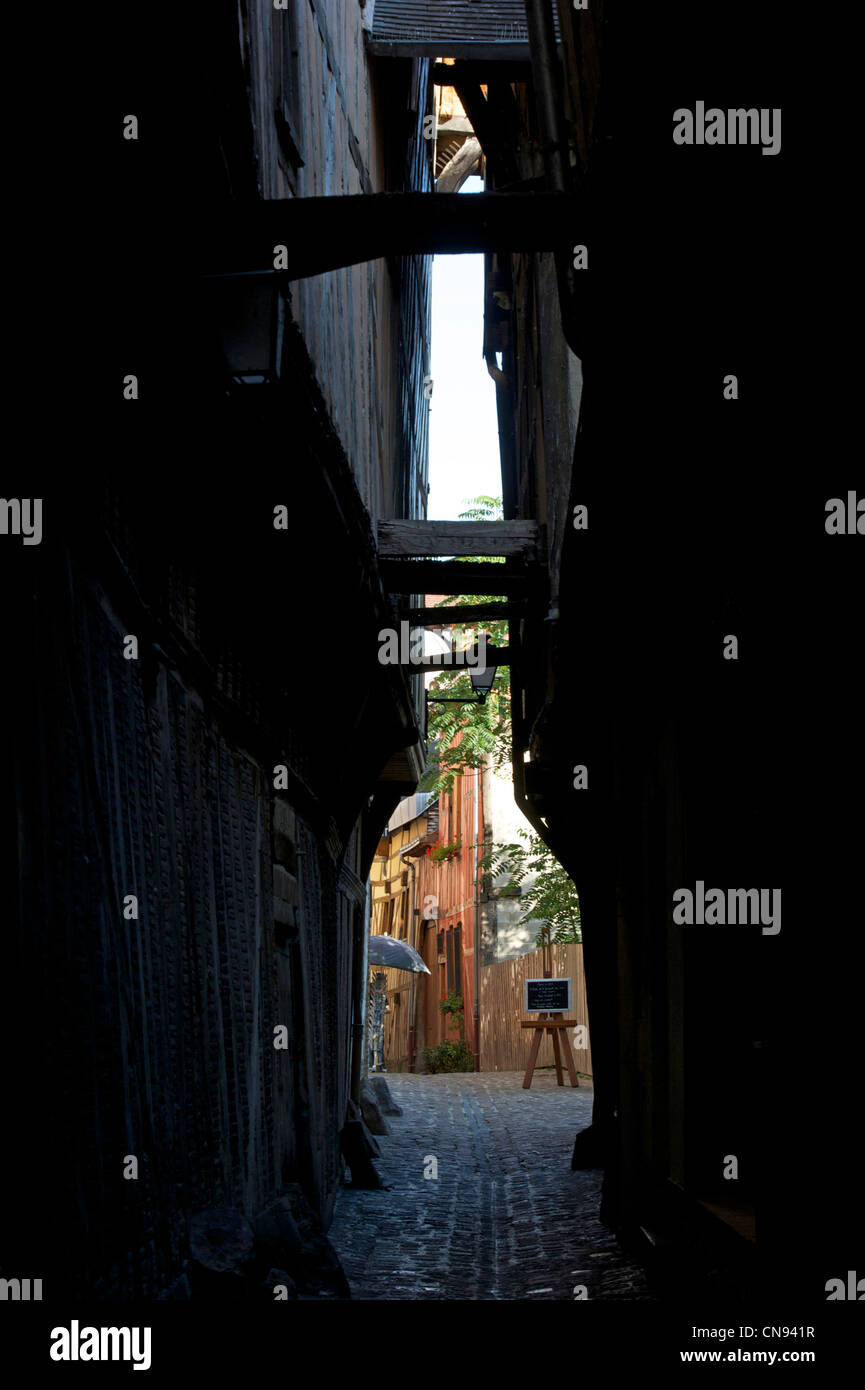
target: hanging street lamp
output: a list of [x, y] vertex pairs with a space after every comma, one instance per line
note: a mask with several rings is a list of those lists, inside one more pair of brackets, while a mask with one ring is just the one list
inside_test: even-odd
[[493, 664], [479, 665], [481, 651], [485, 654], [490, 644], [489, 633], [482, 633], [476, 642], [474, 652], [477, 664], [471, 666], [467, 663], [465, 667], [469, 672], [474, 698], [469, 696], [453, 697], [431, 697], [427, 695], [427, 703], [458, 703], [462, 704], [473, 703], [484, 704], [487, 696], [492, 690], [498, 667]]

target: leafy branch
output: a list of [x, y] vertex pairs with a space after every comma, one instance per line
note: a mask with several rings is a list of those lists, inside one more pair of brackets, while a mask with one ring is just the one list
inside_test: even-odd
[[[507, 873], [508, 879], [497, 891], [500, 896], [520, 895], [522, 911], [518, 921], [520, 926], [539, 919], [550, 926], [552, 944], [580, 943], [582, 939], [579, 897], [574, 883], [540, 838], [532, 832], [520, 830], [518, 833], [525, 844], [488, 845], [479, 859], [479, 872], [492, 879]], [[542, 944], [539, 935], [535, 945]]]

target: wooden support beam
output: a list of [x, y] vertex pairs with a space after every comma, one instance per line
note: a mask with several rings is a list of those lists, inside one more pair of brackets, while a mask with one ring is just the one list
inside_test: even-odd
[[410, 608], [399, 614], [414, 626], [427, 627], [447, 626], [453, 624], [475, 625], [479, 622], [490, 621], [512, 620], [523, 616], [528, 610], [528, 604], [520, 601], [512, 602], [500, 601], [472, 605]]
[[463, 41], [441, 35], [437, 38], [425, 39], [421, 38], [389, 40], [375, 37], [367, 39], [367, 50], [378, 58], [415, 57], [429, 57], [434, 59], [446, 51], [445, 56], [473, 62], [487, 71], [490, 64], [508, 66], [517, 63], [521, 65], [529, 64], [531, 54], [528, 42], [504, 40], [498, 41], [471, 40]]
[[520, 252], [563, 251], [588, 238], [584, 208], [571, 194], [538, 191], [465, 194], [401, 192], [278, 199], [205, 211], [202, 230], [201, 273], [205, 275], [274, 270], [290, 281], [383, 257], [422, 254], [459, 254], [498, 250]]
[[[491, 81], [514, 83], [530, 82], [532, 78], [532, 71], [530, 58], [524, 61], [514, 58], [491, 58], [484, 61], [461, 59], [459, 63], [459, 71], [463, 78], [478, 85], [487, 84]], [[440, 86], [454, 86], [455, 66], [436, 63], [432, 67], [433, 84]]]
[[486, 157], [500, 182], [509, 183], [518, 179], [520, 172], [513, 146], [507, 139], [503, 124], [485, 96], [477, 83], [466, 80], [462, 73], [461, 67], [458, 62], [454, 67], [454, 87], [472, 125]]
[[440, 120], [437, 129], [437, 141], [454, 134], [464, 134], [468, 136], [474, 136], [474, 131], [470, 121], [464, 116], [452, 116], [445, 121]]
[[528, 590], [529, 580], [525, 567], [514, 564], [494, 565], [465, 561], [383, 560], [379, 567], [385, 591], [390, 593], [455, 595], [459, 594], [520, 595]]
[[470, 136], [444, 167], [436, 180], [436, 193], [456, 192], [475, 171], [480, 169], [482, 150], [480, 143], [475, 137]]
[[[487, 104], [493, 119], [500, 127], [505, 144], [512, 150], [516, 149], [521, 142], [521, 117], [519, 104], [510, 85], [493, 75], [487, 85]], [[519, 180], [519, 166], [517, 166], [517, 177], [513, 180], [508, 180], [507, 187], [511, 190], [511, 185]], [[505, 185], [501, 183], [497, 184], [498, 191], [505, 191]]]
[[496, 556], [517, 557], [529, 560], [536, 558], [538, 543], [538, 524], [533, 521], [450, 521], [380, 520], [377, 527], [379, 556], [383, 558], [395, 558], [447, 556]]

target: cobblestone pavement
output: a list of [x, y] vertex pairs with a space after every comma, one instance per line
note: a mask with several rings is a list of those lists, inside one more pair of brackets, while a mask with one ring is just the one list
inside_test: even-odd
[[[523, 1090], [521, 1072], [427, 1075], [387, 1074], [392, 1095], [404, 1112], [401, 1117], [386, 1117], [391, 1133], [378, 1139], [383, 1154], [374, 1161], [387, 1190], [365, 1191], [346, 1188], [339, 1195], [329, 1237], [338, 1252], [355, 1299], [515, 1300], [520, 1299], [572, 1300], [575, 1285], [585, 1285], [588, 1299], [631, 1300], [648, 1298], [643, 1271], [627, 1257], [598, 1218], [601, 1172], [570, 1172], [574, 1135], [591, 1121], [592, 1089], [582, 1078], [579, 1089], [557, 1087], [554, 1073], [536, 1072], [530, 1090]], [[438, 1176], [425, 1178], [431, 1159], [436, 1159]]]

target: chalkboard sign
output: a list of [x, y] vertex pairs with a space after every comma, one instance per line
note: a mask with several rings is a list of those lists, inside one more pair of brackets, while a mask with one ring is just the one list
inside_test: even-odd
[[571, 1012], [571, 979], [567, 979], [527, 979], [524, 983], [524, 1009], [525, 1013], [544, 1012]]

